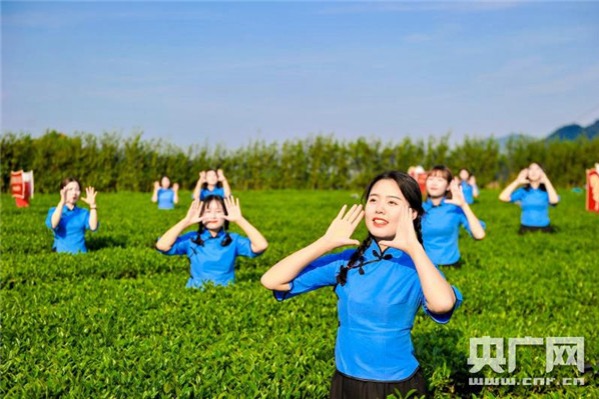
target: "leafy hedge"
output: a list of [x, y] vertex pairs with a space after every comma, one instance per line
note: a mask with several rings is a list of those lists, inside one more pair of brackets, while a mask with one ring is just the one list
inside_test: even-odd
[[239, 190], [256, 189], [354, 189], [364, 187], [371, 177], [381, 170], [392, 169], [406, 170], [411, 166], [420, 164], [427, 168], [437, 164], [446, 164], [456, 172], [465, 166], [474, 171], [481, 186], [513, 178], [521, 169], [533, 161], [542, 163], [553, 183], [558, 186], [582, 186], [585, 181], [585, 169], [593, 167], [599, 153], [599, 137], [591, 141], [585, 138], [574, 141], [549, 141], [520, 138], [509, 141], [502, 150], [497, 140], [465, 138], [461, 144], [450, 146], [448, 137], [412, 140], [408, 137], [397, 143], [384, 143], [377, 139], [360, 138], [354, 141], [339, 140], [332, 135], [318, 135], [303, 139], [270, 143], [256, 141], [234, 150], [228, 150], [222, 147], [192, 146], [185, 150], [160, 140], [143, 141], [141, 132], [125, 139], [116, 134], [106, 133], [100, 136], [82, 133], [68, 136], [55, 131], [49, 131], [37, 139], [25, 134], [6, 133], [0, 137], [0, 163], [2, 191], [7, 191], [11, 170], [34, 170], [36, 192], [57, 192], [59, 182], [68, 175], [79, 177], [84, 185], [92, 185], [99, 191], [151, 191], [154, 182], [164, 174], [191, 191], [194, 187], [200, 170], [219, 167], [223, 168], [232, 186]]
[[[156, 238], [186, 213], [190, 192], [182, 192], [182, 205], [171, 211], [158, 211], [147, 193], [99, 193], [100, 231], [87, 237], [91, 253], [75, 256], [51, 253], [52, 234], [43, 224], [48, 208], [57, 202], [57, 194], [36, 196], [29, 208], [17, 209], [9, 196], [1, 195], [2, 228], [0, 232], [1, 263], [0, 282], [2, 329], [0, 396], [7, 398], [28, 397], [97, 397], [326, 398], [334, 364], [334, 344], [337, 324], [334, 293], [325, 288], [279, 304], [259, 283], [260, 276], [281, 257], [305, 245], [324, 232], [342, 204], [354, 202], [351, 191], [297, 190], [239, 191], [243, 212], [267, 237], [271, 246], [262, 257], [238, 262], [237, 282], [231, 287], [210, 287], [203, 291], [184, 289], [189, 267], [185, 258], [163, 256], [151, 248]], [[599, 335], [596, 326], [599, 314], [597, 261], [599, 255], [596, 238], [599, 215], [585, 212], [583, 195], [560, 191], [562, 203], [551, 211], [552, 222], [560, 229], [557, 234], [516, 235], [520, 212], [516, 206], [499, 203], [496, 191], [484, 190], [474, 210], [488, 225], [488, 237], [478, 243], [464, 235], [460, 245], [466, 264], [461, 270], [446, 270], [446, 277], [463, 292], [466, 301], [449, 324], [441, 327], [419, 312], [412, 332], [415, 349], [434, 397], [572, 397], [598, 397]], [[486, 336], [507, 338], [566, 336], [585, 337], [585, 362], [592, 367], [581, 376], [573, 366], [557, 366], [552, 373], [545, 374], [545, 347], [526, 347], [519, 350], [517, 368], [512, 374], [497, 374], [488, 367], [475, 375], [468, 372], [469, 339]], [[584, 377], [586, 386], [474, 386], [467, 383], [470, 377], [546, 377]], [[365, 231], [362, 225], [355, 237], [364, 237]]]

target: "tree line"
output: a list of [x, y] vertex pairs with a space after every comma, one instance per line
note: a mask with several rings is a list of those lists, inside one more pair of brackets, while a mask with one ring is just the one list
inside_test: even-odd
[[511, 139], [503, 146], [495, 139], [466, 138], [459, 144], [449, 145], [449, 134], [439, 138], [417, 139], [405, 138], [397, 142], [385, 142], [375, 138], [360, 138], [352, 141], [339, 139], [332, 135], [313, 135], [306, 138], [277, 142], [253, 141], [241, 148], [228, 149], [220, 145], [214, 147], [194, 145], [184, 149], [162, 140], [144, 140], [141, 133], [135, 133], [126, 138], [116, 133], [104, 133], [99, 136], [87, 133], [64, 134], [51, 129], [36, 139], [25, 133], [4, 133], [0, 139], [0, 158], [2, 192], [9, 191], [10, 170], [34, 170], [36, 192], [57, 192], [62, 179], [70, 175], [79, 178], [84, 186], [93, 185], [98, 191], [151, 191], [155, 181], [165, 174], [186, 189], [191, 190], [195, 185], [200, 170], [222, 167], [232, 187], [239, 190], [256, 189], [362, 189], [373, 176], [383, 170], [394, 169], [407, 171], [410, 166], [422, 165], [426, 169], [438, 164], [446, 164], [457, 174], [460, 168], [468, 168], [475, 174], [479, 187], [503, 185], [531, 162], [540, 163], [554, 184], [561, 187], [583, 186], [585, 182], [585, 171], [599, 161], [599, 137], [590, 140], [583, 137], [575, 141], [550, 141], [521, 137]]

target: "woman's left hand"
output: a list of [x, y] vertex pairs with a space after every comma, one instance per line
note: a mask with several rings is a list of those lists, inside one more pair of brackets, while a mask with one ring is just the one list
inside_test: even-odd
[[96, 205], [95, 198], [97, 193], [93, 187], [87, 187], [86, 190], [86, 197], [80, 199], [91, 207], [95, 206]]
[[394, 239], [390, 241], [381, 240], [378, 244], [391, 247], [407, 252], [416, 245], [420, 245], [414, 226], [414, 217], [415, 211], [410, 208], [406, 205], [401, 205], [402, 209], [399, 213], [396, 232]]
[[224, 201], [227, 212], [227, 215], [223, 215], [224, 219], [231, 222], [236, 222], [242, 218], [242, 214], [240, 206], [239, 199], [235, 198], [232, 195], [224, 199]]
[[445, 199], [445, 203], [453, 204], [459, 207], [463, 207], [466, 203], [462, 189], [462, 187], [456, 182], [458, 181], [453, 180], [450, 184], [449, 188], [452, 195], [452, 199]]

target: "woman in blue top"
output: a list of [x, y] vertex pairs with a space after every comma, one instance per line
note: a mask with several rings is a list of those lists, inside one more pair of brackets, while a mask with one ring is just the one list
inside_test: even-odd
[[[228, 285], [234, 281], [234, 272], [235, 260], [237, 256], [255, 257], [262, 254], [267, 248], [268, 244], [266, 240], [259, 231], [242, 216], [239, 200], [232, 197], [224, 199], [219, 196], [208, 196], [204, 202], [194, 200], [191, 205], [186, 216], [166, 232], [156, 243], [156, 248], [166, 255], [186, 255], [190, 262], [190, 277], [187, 283], [187, 288], [200, 288], [206, 283], [210, 282], [216, 285]], [[247, 237], [228, 232], [229, 222], [234, 222], [246, 233]], [[197, 232], [191, 232], [180, 235], [186, 228], [199, 223]]]
[[[410, 333], [417, 312], [420, 307], [437, 322], [446, 324], [462, 300], [460, 292], [451, 286], [425, 253], [420, 236], [420, 222], [422, 214], [421, 193], [417, 182], [405, 173], [392, 171], [383, 173], [374, 178], [365, 191], [366, 206], [354, 205], [348, 210], [344, 205], [323, 236], [308, 246], [286, 257], [270, 268], [261, 278], [261, 283], [274, 292], [276, 299], [282, 300], [326, 286], [333, 286], [338, 299], [338, 327], [335, 354], [336, 369], [331, 386], [330, 398], [384, 398], [397, 390], [403, 394], [413, 389], [419, 394], [427, 394], [427, 387], [414, 354]], [[350, 237], [363, 218], [369, 233], [362, 243]], [[358, 249], [352, 248], [338, 253], [326, 254], [346, 245], [359, 245]]]
[[475, 177], [470, 172], [468, 169], [462, 168], [459, 173], [459, 180], [462, 190], [465, 199], [468, 204], [473, 204], [475, 199], [479, 196], [479, 192]]
[[173, 209], [178, 202], [178, 192], [179, 186], [176, 182], [170, 189], [171, 183], [170, 179], [166, 176], [162, 176], [160, 183], [159, 181], [154, 182], [154, 189], [151, 201], [158, 204], [158, 209], [163, 209], [168, 210]]
[[461, 257], [458, 244], [460, 226], [464, 227], [475, 239], [480, 240], [485, 237], [484, 225], [475, 215], [466, 201], [457, 181], [453, 179], [451, 171], [443, 165], [437, 165], [430, 170], [426, 181], [427, 199], [423, 205], [425, 212], [422, 221], [422, 234], [426, 251], [433, 263], [438, 266], [452, 266], [459, 267]]
[[80, 198], [81, 192], [81, 185], [77, 179], [70, 177], [63, 180], [60, 187], [60, 200], [56, 207], [52, 207], [48, 212], [45, 222], [48, 228], [52, 229], [54, 234], [54, 239], [52, 250], [56, 252], [71, 253], [87, 252], [85, 241], [85, 234], [86, 230], [96, 231], [99, 225], [98, 218], [96, 200], [96, 190], [92, 187], [86, 187], [86, 197], [80, 199], [90, 206], [90, 211], [77, 207], [76, 203]]
[[[519, 204], [522, 210], [521, 217], [521, 225], [519, 231], [520, 234], [530, 231], [536, 231], [553, 232], [554, 230], [550, 224], [549, 215], [549, 205], [556, 205], [559, 201], [559, 196], [545, 173], [539, 164], [535, 163], [531, 163], [528, 168], [522, 170], [516, 179], [505, 188], [500, 194], [499, 199], [505, 202], [514, 202]], [[524, 184], [524, 187], [517, 187]]]
[[198, 180], [192, 196], [193, 199], [198, 199], [202, 201], [210, 195], [217, 195], [227, 199], [231, 194], [231, 189], [222, 169], [214, 170], [213, 168], [206, 171], [200, 171]]

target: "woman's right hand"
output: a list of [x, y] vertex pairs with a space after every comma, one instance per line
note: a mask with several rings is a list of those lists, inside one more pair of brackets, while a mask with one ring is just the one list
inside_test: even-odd
[[359, 241], [351, 238], [351, 236], [362, 219], [364, 215], [364, 211], [362, 205], [358, 205], [354, 204], [346, 213], [347, 205], [343, 206], [336, 218], [332, 221], [323, 237], [322, 238], [334, 248], [350, 245], [360, 245]]
[[60, 202], [61, 204], [65, 204], [67, 199], [67, 188], [65, 185], [60, 191]]

